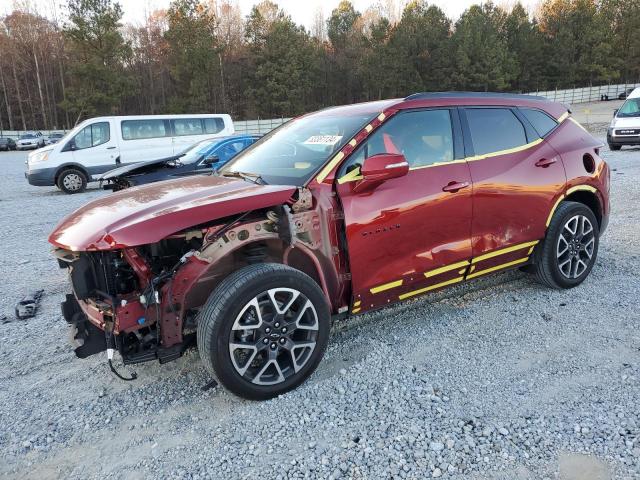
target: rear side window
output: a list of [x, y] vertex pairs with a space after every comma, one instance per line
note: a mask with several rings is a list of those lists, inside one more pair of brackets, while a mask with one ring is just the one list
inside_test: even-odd
[[525, 129], [520, 121], [510, 109], [492, 108], [470, 108], [465, 110], [470, 131], [475, 155], [482, 155], [509, 149], [527, 144]]
[[167, 136], [167, 132], [165, 126], [165, 121], [160, 119], [149, 119], [147, 120], [128, 120], [122, 121], [121, 127], [122, 131], [122, 139], [127, 140], [145, 139], [154, 138], [158, 138]]
[[187, 119], [178, 119], [172, 120], [174, 131], [176, 136], [201, 135], [204, 133], [201, 118], [194, 118], [190, 119], [186, 118]]
[[108, 122], [100, 122], [89, 125], [76, 134], [73, 140], [75, 144], [75, 150], [84, 149], [96, 146], [108, 142], [110, 139], [110, 127]]
[[204, 128], [206, 134], [215, 134], [220, 132], [225, 128], [224, 122], [222, 118], [204, 118]]
[[538, 134], [543, 137], [547, 134], [557, 126], [556, 120], [551, 117], [547, 114], [539, 110], [521, 108], [520, 111], [527, 119], [532, 125]]

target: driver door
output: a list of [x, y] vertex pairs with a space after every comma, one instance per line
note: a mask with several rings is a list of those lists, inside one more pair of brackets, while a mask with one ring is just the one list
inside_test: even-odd
[[[354, 301], [352, 311], [368, 310], [459, 282], [463, 279], [471, 257], [472, 184], [468, 165], [464, 160], [464, 150], [457, 109], [442, 108], [401, 112], [392, 117], [367, 138], [340, 169], [336, 186], [344, 211]], [[409, 172], [402, 177], [390, 179], [371, 189], [360, 190], [357, 186], [361, 179], [360, 168], [367, 159], [379, 153], [403, 154], [409, 165]]]
[[61, 151], [71, 153], [74, 162], [83, 166], [93, 176], [109, 171], [117, 166], [116, 161], [119, 154], [115, 137], [111, 131], [111, 121], [99, 121], [86, 126], [73, 137]]

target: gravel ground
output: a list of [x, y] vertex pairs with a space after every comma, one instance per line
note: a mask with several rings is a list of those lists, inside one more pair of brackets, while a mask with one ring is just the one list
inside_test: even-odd
[[592, 274], [582, 286], [567, 292], [544, 289], [519, 271], [496, 275], [336, 326], [324, 361], [311, 379], [298, 390], [264, 403], [243, 401], [218, 388], [204, 392], [200, 388], [210, 381], [195, 351], [163, 367], [154, 363], [136, 366], [139, 379], [128, 384], [112, 377], [102, 355], [77, 360], [66, 340], [67, 327], [57, 307], [67, 289], [66, 277], [51, 256], [46, 237], [62, 215], [105, 193], [94, 188], [81, 195], [66, 196], [51, 188], [29, 187], [22, 176], [24, 153], [0, 153], [0, 243], [7, 255], [0, 258], [1, 283], [0, 312], [12, 320], [14, 304], [27, 292], [41, 288], [46, 290], [37, 317], [0, 325], [0, 476], [15, 478], [125, 478], [363, 478], [580, 479], [640, 479], [640, 316], [638, 308], [640, 257], [640, 148], [611, 152], [605, 147], [602, 153], [612, 166], [613, 213]]

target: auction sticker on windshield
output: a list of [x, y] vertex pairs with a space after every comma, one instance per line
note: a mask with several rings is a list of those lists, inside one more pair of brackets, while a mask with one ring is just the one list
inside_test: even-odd
[[338, 143], [342, 138], [342, 136], [328, 135], [316, 135], [310, 137], [302, 143], [312, 145], [334, 145]]

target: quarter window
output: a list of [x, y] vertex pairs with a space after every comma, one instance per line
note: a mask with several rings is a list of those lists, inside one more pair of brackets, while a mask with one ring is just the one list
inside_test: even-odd
[[527, 144], [527, 140], [524, 127], [512, 111], [508, 109], [494, 108], [470, 108], [466, 110], [466, 115], [471, 135], [475, 155], [482, 155], [499, 151], [513, 148]]
[[167, 136], [167, 132], [165, 126], [165, 121], [158, 119], [149, 119], [147, 120], [128, 120], [122, 121], [121, 127], [122, 131], [122, 139], [127, 140], [145, 139], [154, 138], [158, 138]]
[[532, 125], [538, 134], [543, 137], [547, 134], [557, 126], [557, 122], [547, 114], [541, 111], [533, 109], [527, 109], [521, 108], [520, 111], [527, 119]]
[[75, 149], [78, 150], [97, 146], [105, 143], [110, 140], [110, 127], [108, 122], [98, 122], [83, 128], [74, 138]]
[[391, 119], [372, 134], [362, 146], [353, 154], [346, 167], [344, 173], [349, 173], [354, 167], [361, 167], [365, 159], [377, 154], [386, 153], [403, 154], [411, 168], [422, 167], [453, 160], [453, 133], [450, 112], [446, 109], [439, 110], [426, 110], [401, 113]]
[[203, 128], [202, 122], [200, 118], [193, 118], [189, 119], [188, 118], [184, 119], [178, 119], [172, 120], [174, 131], [176, 136], [202, 135], [204, 133]]
[[205, 133], [210, 134], [215, 134], [220, 132], [225, 128], [224, 122], [222, 118], [204, 118], [204, 125]]

